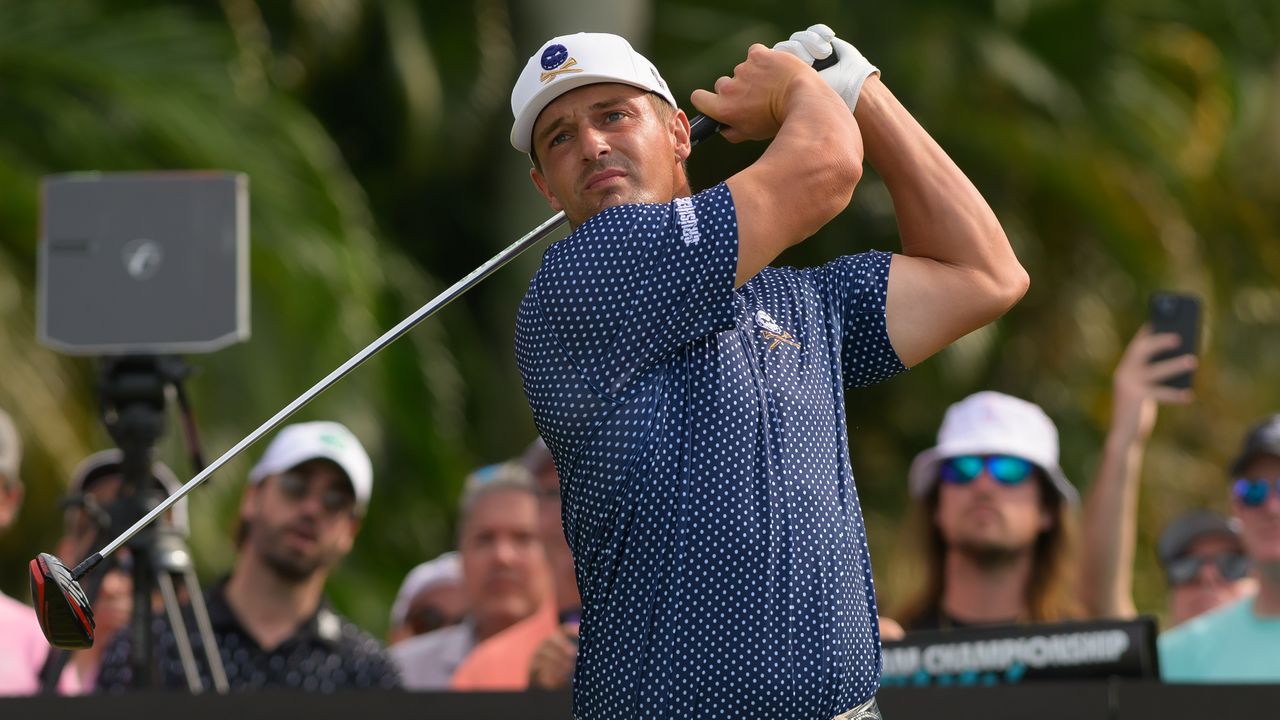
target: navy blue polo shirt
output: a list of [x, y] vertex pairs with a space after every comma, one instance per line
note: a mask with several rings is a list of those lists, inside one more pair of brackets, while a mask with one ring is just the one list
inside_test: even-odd
[[890, 254], [871, 252], [842, 258], [813, 269], [767, 268], [735, 291], [738, 243], [735, 207], [726, 184], [669, 204], [619, 206], [604, 210], [548, 249], [519, 309], [515, 350], [535, 422], [552, 452], [560, 475], [565, 533], [573, 554], [584, 607], [573, 709], [578, 720], [688, 717], [829, 718], [868, 699], [879, 686], [879, 644], [875, 598], [865, 532], [848, 454], [842, 390], [882, 380], [905, 369], [888, 341], [884, 310]]

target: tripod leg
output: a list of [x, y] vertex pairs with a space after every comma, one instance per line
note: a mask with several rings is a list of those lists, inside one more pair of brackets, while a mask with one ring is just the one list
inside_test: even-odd
[[204, 688], [195, 664], [194, 654], [178, 600], [171, 575], [164, 571], [156, 573], [156, 582], [162, 594], [163, 602], [175, 643], [183, 668], [189, 690], [194, 694], [202, 693]]
[[181, 573], [184, 579], [196, 624], [201, 637], [215, 691], [220, 694], [228, 694], [229, 684], [223, 665], [202, 592], [193, 570], [189, 567]]

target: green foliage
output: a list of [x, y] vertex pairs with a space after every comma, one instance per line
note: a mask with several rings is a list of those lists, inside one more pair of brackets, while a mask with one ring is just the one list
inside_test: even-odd
[[[190, 383], [208, 455], [218, 454], [374, 337], [549, 214], [523, 178], [527, 164], [507, 145], [509, 83], [546, 33], [591, 28], [624, 31], [661, 66], [680, 99], [731, 70], [750, 42], [774, 42], [818, 19], [827, 22], [878, 64], [887, 83], [964, 168], [996, 209], [1032, 277], [1032, 292], [1010, 314], [899, 379], [848, 397], [851, 444], [881, 586], [888, 596], [897, 593], [906, 465], [930, 443], [945, 406], [980, 388], [1002, 389], [1040, 403], [1060, 425], [1066, 473], [1083, 486], [1093, 471], [1109, 415], [1109, 374], [1157, 287], [1192, 289], [1206, 298], [1206, 336], [1195, 405], [1164, 410], [1147, 458], [1137, 581], [1141, 608], [1160, 611], [1164, 592], [1149, 545], [1164, 521], [1189, 505], [1224, 503], [1223, 467], [1247, 422], [1280, 406], [1272, 359], [1280, 354], [1280, 245], [1280, 159], [1275, 120], [1280, 109], [1280, 6], [1260, 2], [1184, 0], [1000, 0], [976, 4], [925, 0], [873, 5], [816, 0], [794, 3], [699, 0], [603, 3], [418, 2], [300, 3], [0, 2], [0, 404], [15, 414], [31, 449], [25, 468], [29, 497], [19, 525], [0, 539], [5, 591], [20, 594], [23, 560], [54, 542], [63, 480], [81, 456], [110, 442], [94, 423], [93, 370], [86, 361], [55, 355], [34, 342], [34, 287], [40, 175], [76, 170], [230, 169], [250, 175], [252, 218], [253, 340], [192, 362], [202, 370]], [[468, 467], [517, 453], [533, 435], [510, 348], [514, 309], [537, 259], [530, 254], [418, 329], [302, 413], [347, 422], [372, 450], [378, 479], [371, 511], [355, 552], [329, 586], [339, 606], [378, 631], [395, 586], [409, 566], [450, 544], [453, 498]], [[849, 211], [783, 261], [807, 266], [849, 251], [898, 246], [890, 201], [874, 174], [868, 172]], [[226, 569], [232, 555], [229, 531], [249, 458], [242, 458], [193, 495], [194, 546], [206, 579]], [[705, 186], [728, 176], [762, 149], [713, 141], [691, 162], [696, 185]], [[186, 476], [172, 432], [161, 453]]]

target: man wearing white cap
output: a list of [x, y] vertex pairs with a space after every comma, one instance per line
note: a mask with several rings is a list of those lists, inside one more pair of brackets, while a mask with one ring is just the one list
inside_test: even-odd
[[[407, 640], [392, 647], [390, 653], [399, 668], [405, 687], [412, 690], [474, 689], [516, 689], [511, 687], [453, 686], [454, 675], [471, 657], [474, 650], [528, 620], [540, 617], [542, 623], [554, 629], [555, 619], [546, 560], [538, 535], [537, 499], [529, 471], [515, 463], [501, 463], [480, 468], [467, 477], [459, 504], [457, 541], [464, 589], [469, 609], [464, 621]], [[513, 670], [519, 661], [508, 657], [509, 662], [498, 664], [502, 670]], [[519, 671], [525, 673], [527, 658]]]
[[[345, 427], [332, 421], [293, 424], [280, 431], [252, 470], [240, 507], [239, 551], [230, 577], [205, 592], [210, 621], [232, 691], [285, 688], [330, 692], [346, 689], [392, 688], [399, 685], [398, 673], [377, 641], [331, 609], [322, 595], [329, 572], [351, 549], [372, 491], [372, 463], [358, 439]], [[105, 652], [97, 688], [117, 692], [135, 686], [130, 665], [130, 632], [120, 632]], [[187, 687], [171, 630], [165, 625], [158, 629], [154, 655], [159, 658], [162, 687], [178, 689]], [[205, 688], [213, 683], [203, 660], [203, 644], [194, 622], [186, 623]]]
[[405, 577], [392, 605], [388, 633], [388, 644], [394, 644], [411, 637], [428, 633], [461, 622], [467, 613], [469, 605], [466, 597], [459, 554], [454, 550], [414, 567]]
[[[882, 84], [877, 71], [855, 48], [817, 25], [773, 50], [754, 45], [733, 74], [692, 95], [694, 107], [724, 124], [728, 141], [769, 140], [761, 158], [723, 183], [692, 196], [683, 164], [691, 152], [690, 123], [656, 68], [619, 36], [585, 33], [554, 38], [534, 52], [512, 91], [512, 145], [532, 158], [531, 180], [553, 209], [563, 209], [575, 231], [548, 249], [517, 314], [516, 353], [534, 418], [561, 474], [564, 530], [574, 557], [583, 610], [573, 709], [578, 720], [623, 717], [874, 717], [879, 663], [875, 594], [845, 432], [843, 390], [889, 378], [1002, 314], [1023, 295], [1028, 281], [994, 215], [970, 182]], [[865, 252], [802, 271], [767, 267], [782, 251], [814, 234], [847, 206], [860, 175], [865, 155], [882, 177], [898, 211], [903, 253]], [[809, 64], [834, 51], [838, 61], [820, 75]]]
[[895, 617], [907, 631], [965, 626], [1059, 621], [1077, 615], [1069, 581], [1073, 507], [1079, 503], [1078, 494], [1059, 466], [1058, 430], [1040, 407], [1009, 395], [987, 391], [972, 395], [949, 407], [938, 434], [937, 445], [915, 457], [909, 472], [910, 494], [921, 503], [928, 534], [926, 552], [927, 582]]

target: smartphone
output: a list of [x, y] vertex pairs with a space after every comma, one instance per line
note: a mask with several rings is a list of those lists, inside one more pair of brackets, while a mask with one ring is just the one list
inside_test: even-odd
[[[1156, 355], [1152, 358], [1153, 362], [1188, 354], [1198, 354], [1201, 300], [1193, 294], [1163, 291], [1153, 294], [1150, 299], [1149, 308], [1149, 324], [1154, 334], [1170, 333], [1177, 334], [1180, 339], [1179, 344], [1174, 348]], [[1170, 377], [1162, 384], [1177, 388], [1191, 388], [1193, 371], [1187, 372]]]

